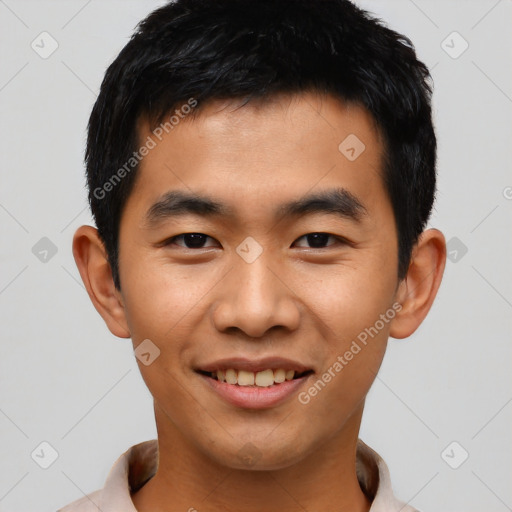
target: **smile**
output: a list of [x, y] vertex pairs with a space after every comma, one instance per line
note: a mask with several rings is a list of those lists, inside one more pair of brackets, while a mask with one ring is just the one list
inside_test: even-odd
[[294, 370], [286, 370], [281, 368], [276, 370], [268, 369], [257, 372], [233, 369], [217, 370], [213, 372], [199, 372], [220, 382], [225, 382], [232, 385], [244, 386], [269, 387], [302, 377], [306, 374], [311, 373], [311, 370], [303, 372], [297, 372]]
[[[291, 369], [289, 364], [283, 364], [289, 368], [278, 367], [263, 369], [261, 363], [257, 364], [241, 363], [246, 369], [228, 367], [220, 368], [196, 369], [197, 374], [213, 393], [227, 403], [238, 408], [247, 409], [263, 409], [278, 406], [290, 397], [296, 395], [304, 384], [314, 373], [313, 369], [308, 369], [295, 365], [297, 369]], [[251, 372], [250, 366], [257, 367]]]

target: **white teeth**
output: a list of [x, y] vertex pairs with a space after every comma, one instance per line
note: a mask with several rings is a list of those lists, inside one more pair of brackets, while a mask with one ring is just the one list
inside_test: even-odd
[[274, 372], [270, 369], [267, 370], [258, 372], [255, 377], [255, 381], [256, 385], [262, 387], [266, 387], [270, 386], [274, 384]]
[[233, 369], [228, 369], [227, 371], [226, 369], [225, 376], [226, 382], [230, 384], [236, 384], [237, 382], [237, 374], [235, 370]]
[[258, 372], [253, 372], [242, 370], [229, 369], [225, 370], [218, 370], [210, 374], [220, 382], [226, 382], [229, 384], [237, 384], [240, 386], [250, 386], [267, 387], [284, 382], [286, 380], [292, 380], [295, 375], [295, 370], [289, 370], [279, 369], [275, 370], [269, 369]]
[[277, 383], [281, 383], [285, 381], [286, 371], [283, 369], [279, 369], [274, 371], [274, 382]]
[[238, 370], [238, 377], [237, 381], [240, 386], [245, 386], [254, 385], [255, 380], [255, 376], [253, 372], [246, 371], [242, 370]]

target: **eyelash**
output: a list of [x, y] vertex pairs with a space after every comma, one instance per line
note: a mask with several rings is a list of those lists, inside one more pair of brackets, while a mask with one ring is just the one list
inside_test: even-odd
[[[178, 235], [174, 236], [166, 240], [162, 244], [162, 246], [177, 245], [185, 249], [192, 250], [196, 250], [205, 249], [205, 247], [196, 248], [192, 248], [174, 244], [175, 240], [182, 238], [187, 235], [200, 235], [213, 240], [213, 238], [209, 236], [202, 233], [185, 233]], [[337, 240], [337, 242], [344, 245], [351, 243], [341, 237], [336, 236], [329, 233], [321, 232], [312, 232], [301, 236], [296, 240], [301, 240], [301, 239], [311, 235], [326, 235], [333, 238]], [[325, 247], [311, 247], [311, 249], [318, 249], [320, 250], [329, 248], [337, 244], [332, 244]]]

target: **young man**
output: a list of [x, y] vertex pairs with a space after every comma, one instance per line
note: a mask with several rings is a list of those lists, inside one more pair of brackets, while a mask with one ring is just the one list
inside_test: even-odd
[[394, 497], [386, 463], [358, 437], [365, 399], [381, 364], [389, 337], [410, 337], [427, 315], [440, 284], [445, 262], [445, 241], [438, 229], [425, 230], [435, 195], [436, 141], [431, 119], [429, 75], [407, 38], [392, 31], [346, 0], [179, 0], [154, 11], [142, 24], [107, 72], [90, 119], [86, 157], [90, 205], [98, 228], [80, 226], [73, 240], [74, 257], [91, 300], [113, 334], [132, 340], [141, 373], [153, 397], [158, 439], [132, 446], [114, 465], [103, 488], [61, 509], [65, 511], [213, 512], [231, 510], [281, 512], [324, 510], [385, 512], [414, 510]]

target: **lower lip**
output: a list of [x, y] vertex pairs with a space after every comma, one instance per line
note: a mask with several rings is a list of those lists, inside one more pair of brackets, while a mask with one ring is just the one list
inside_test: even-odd
[[233, 385], [226, 382], [221, 382], [215, 379], [199, 373], [199, 376], [203, 378], [212, 389], [228, 402], [235, 406], [248, 409], [262, 409], [278, 405], [296, 392], [312, 374], [308, 374], [301, 377], [270, 386], [266, 387]]

